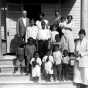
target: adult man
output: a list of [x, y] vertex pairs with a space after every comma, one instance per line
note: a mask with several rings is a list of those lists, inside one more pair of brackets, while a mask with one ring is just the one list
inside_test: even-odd
[[59, 9], [55, 10], [55, 18], [53, 22], [53, 24], [59, 24], [60, 22], [61, 16], [59, 10], [57, 10]]
[[51, 31], [50, 30], [46, 28], [46, 24], [43, 20], [41, 23], [42, 29], [38, 31], [37, 37], [38, 41], [38, 48], [39, 54], [41, 58], [45, 55], [48, 50], [48, 45], [49, 41], [51, 38]]
[[26, 29], [28, 25], [29, 27], [29, 18], [27, 18], [27, 12], [28, 11], [24, 10], [22, 12], [22, 17], [21, 17], [18, 19], [16, 29], [17, 33], [22, 39], [23, 40], [25, 41]]

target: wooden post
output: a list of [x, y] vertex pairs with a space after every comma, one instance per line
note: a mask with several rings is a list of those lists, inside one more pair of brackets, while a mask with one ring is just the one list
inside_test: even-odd
[[[2, 56], [2, 44], [1, 33], [1, 4], [0, 5], [0, 56]], [[1, 3], [1, 0], [0, 2]]]
[[85, 29], [87, 38], [88, 38], [88, 0], [81, 0], [81, 28]]

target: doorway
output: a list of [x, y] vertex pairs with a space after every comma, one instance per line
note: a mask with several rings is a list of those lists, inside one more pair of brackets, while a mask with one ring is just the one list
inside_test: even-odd
[[39, 15], [41, 12], [41, 4], [24, 4], [24, 9], [27, 10], [27, 15], [28, 13], [27, 17], [31, 19], [32, 18], [36, 20], [39, 19]]

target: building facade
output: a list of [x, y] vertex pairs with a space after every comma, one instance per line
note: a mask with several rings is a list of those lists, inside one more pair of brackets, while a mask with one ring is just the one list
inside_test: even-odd
[[[21, 11], [22, 9], [26, 9], [28, 11], [28, 15], [29, 19], [31, 17], [35, 17], [33, 18], [38, 19], [38, 16], [40, 12], [44, 12], [46, 14], [46, 18], [51, 22], [55, 15], [55, 9], [60, 9], [60, 13], [61, 15], [66, 17], [66, 16], [70, 14], [71, 15], [72, 15], [74, 19], [73, 20], [75, 24], [75, 34], [77, 37], [77, 34], [80, 29], [80, 28], [84, 28], [86, 30], [87, 36], [88, 34], [87, 25], [88, 23], [88, 0], [36, 0], [36, 2], [33, 2], [33, 0], [29, 0], [31, 1], [29, 2], [26, 0], [11, 0], [13, 1], [9, 0], [0, 0], [0, 55], [7, 53], [11, 52], [10, 51], [10, 47], [11, 41], [14, 37], [16, 33], [16, 24], [17, 20], [21, 15]], [[36, 12], [37, 10], [37, 14]]]

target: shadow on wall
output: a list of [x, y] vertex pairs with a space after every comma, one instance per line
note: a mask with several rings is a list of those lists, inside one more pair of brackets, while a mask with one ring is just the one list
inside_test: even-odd
[[65, 17], [67, 16], [73, 7], [76, 1], [77, 0], [61, 0], [61, 15]]

